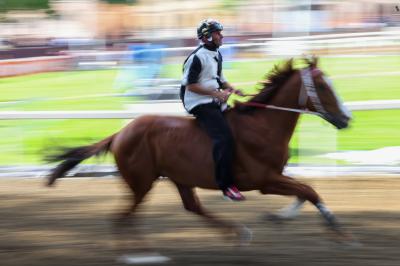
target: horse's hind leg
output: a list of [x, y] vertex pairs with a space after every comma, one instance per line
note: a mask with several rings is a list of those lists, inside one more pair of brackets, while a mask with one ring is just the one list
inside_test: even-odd
[[239, 237], [241, 244], [247, 244], [251, 239], [251, 233], [248, 229], [243, 226], [236, 225], [222, 220], [209, 213], [205, 211], [200, 202], [192, 187], [189, 187], [178, 184], [176, 184], [183, 203], [184, 207], [187, 211], [192, 212], [203, 217], [213, 225], [223, 229], [227, 229], [232, 232], [232, 231], [236, 233]]
[[157, 176], [148, 171], [135, 171], [131, 168], [119, 168], [122, 176], [132, 193], [130, 196], [129, 207], [121, 212], [118, 212], [114, 217], [114, 222], [112, 227], [112, 231], [115, 237], [117, 248], [121, 250], [129, 250], [134, 246], [132, 243], [132, 236], [135, 236], [135, 241], [139, 241], [141, 244], [141, 249], [146, 250], [148, 246], [144, 237], [137, 225], [137, 220], [131, 219], [133, 214], [135, 213], [147, 194], [151, 190], [153, 182], [157, 179]]
[[[132, 193], [134, 194], [129, 196], [131, 203], [130, 201], [130, 205], [128, 208], [117, 214], [117, 222], [124, 222], [128, 220], [135, 212], [139, 206], [143, 201], [145, 197], [145, 196], [150, 189], [149, 189], [145, 191], [136, 192]], [[133, 190], [132, 187], [131, 190]]]
[[126, 209], [118, 214], [116, 221], [121, 224], [122, 223], [127, 222], [129, 217], [135, 212], [140, 205], [147, 194], [151, 189], [154, 182], [158, 177], [158, 176], [154, 169], [155, 169], [148, 157], [142, 151], [141, 156], [135, 154], [128, 156], [124, 154], [121, 155], [118, 153], [115, 154], [115, 160], [119, 171], [123, 179], [129, 188], [132, 193], [132, 196], [129, 208]]
[[121, 173], [123, 178], [132, 192], [133, 200], [130, 204], [129, 208], [125, 210], [118, 215], [118, 219], [121, 221], [127, 220], [137, 209], [142, 202], [149, 191], [151, 190], [153, 182], [157, 179], [156, 175], [148, 173], [143, 173], [144, 171], [140, 174], [133, 171], [129, 173]]

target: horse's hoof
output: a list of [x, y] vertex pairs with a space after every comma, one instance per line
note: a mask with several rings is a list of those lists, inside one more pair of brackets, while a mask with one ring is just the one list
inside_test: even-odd
[[237, 232], [239, 241], [239, 246], [246, 246], [250, 245], [250, 241], [251, 242], [253, 238], [253, 234], [251, 230], [247, 227], [243, 225], [242, 227], [241, 225]]
[[335, 227], [330, 227], [330, 231], [332, 235], [331, 238], [336, 242], [346, 246], [346, 247], [353, 248], [359, 248], [363, 246], [361, 242], [360, 242], [350, 233], [345, 231], [342, 227], [337, 226]]
[[354, 248], [359, 248], [363, 246], [362, 243], [357, 240], [352, 234], [348, 232], [343, 231], [338, 235], [340, 235], [341, 241], [341, 243], [345, 244], [347, 247]]
[[50, 178], [52, 177], [48, 178], [47, 178], [46, 182], [46, 186], [49, 187], [53, 186], [56, 180], [56, 178]]

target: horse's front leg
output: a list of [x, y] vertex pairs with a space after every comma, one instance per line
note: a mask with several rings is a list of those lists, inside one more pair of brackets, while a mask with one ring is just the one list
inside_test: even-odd
[[269, 180], [265, 187], [260, 190], [262, 194], [272, 194], [290, 196], [296, 196], [297, 200], [292, 204], [285, 208], [275, 215], [275, 218], [289, 219], [297, 216], [301, 208], [306, 200], [312, 203], [319, 211], [329, 227], [335, 231], [340, 231], [340, 226], [336, 218], [332, 212], [325, 205], [320, 197], [312, 187], [299, 181], [287, 176], [277, 174]]
[[313, 188], [290, 177], [278, 174], [272, 177], [261, 191], [264, 194], [271, 194], [291, 196], [297, 196], [297, 201], [285, 211], [283, 212], [283, 216], [289, 217], [294, 215], [299, 210], [306, 200], [313, 204], [319, 211], [329, 228], [336, 233], [337, 240], [352, 245], [361, 245], [354, 238], [351, 233], [345, 231], [339, 223], [334, 215], [328, 208]]
[[175, 183], [177, 187], [183, 203], [185, 209], [190, 212], [194, 213], [205, 218], [209, 222], [215, 226], [235, 233], [238, 237], [241, 245], [245, 245], [249, 244], [252, 238], [252, 233], [247, 227], [222, 220], [206, 211], [202, 206], [199, 199], [196, 194], [192, 187], [189, 187]]

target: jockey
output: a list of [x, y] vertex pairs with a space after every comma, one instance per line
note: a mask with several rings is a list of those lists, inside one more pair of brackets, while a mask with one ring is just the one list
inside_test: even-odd
[[213, 143], [213, 157], [215, 165], [215, 171], [216, 181], [219, 187], [223, 192], [224, 197], [236, 201], [240, 201], [245, 199], [234, 184], [234, 178], [232, 168], [232, 164], [234, 152], [234, 139], [230, 127], [224, 117], [223, 112], [227, 107], [226, 101], [232, 92], [241, 95], [240, 91], [234, 89], [226, 80], [222, 73], [222, 56], [218, 49], [222, 44], [223, 35], [222, 34], [223, 26], [216, 20], [208, 19], [201, 22], [197, 30], [197, 36], [201, 41], [201, 45], [189, 55], [184, 64], [182, 85], [181, 88], [181, 96], [185, 109], [196, 117], [200, 124], [211, 138]]

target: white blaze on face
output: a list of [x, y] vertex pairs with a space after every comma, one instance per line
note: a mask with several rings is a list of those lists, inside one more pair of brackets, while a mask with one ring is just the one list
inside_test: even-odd
[[338, 106], [341, 112], [347, 116], [347, 117], [351, 118], [351, 112], [346, 108], [348, 107], [344, 106], [342, 101], [335, 91], [334, 88], [332, 80], [324, 75], [322, 77], [323, 79], [328, 85], [331, 89], [335, 97], [338, 104]]

